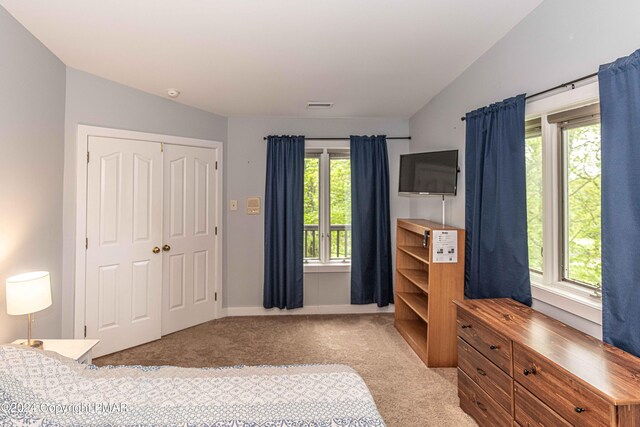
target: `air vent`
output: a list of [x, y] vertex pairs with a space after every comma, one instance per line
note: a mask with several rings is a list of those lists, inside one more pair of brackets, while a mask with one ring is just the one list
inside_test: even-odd
[[334, 104], [333, 102], [317, 102], [313, 101], [315, 102], [308, 102], [307, 104], [307, 108], [310, 109], [325, 109], [332, 108]]

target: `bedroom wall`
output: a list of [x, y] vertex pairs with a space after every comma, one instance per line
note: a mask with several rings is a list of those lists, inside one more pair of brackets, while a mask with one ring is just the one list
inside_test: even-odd
[[70, 337], [73, 333], [74, 279], [75, 257], [75, 231], [76, 139], [77, 125], [81, 124], [212, 140], [224, 142], [227, 140], [227, 118], [178, 103], [169, 99], [147, 93], [71, 68], [67, 68], [66, 79], [66, 115], [64, 121], [64, 255], [63, 273], [64, 277], [62, 328], [63, 336]]
[[62, 274], [62, 211], [65, 85], [65, 65], [12, 17], [4, 8], [0, 7], [0, 93], [0, 179], [2, 186], [0, 193], [0, 343], [9, 342], [26, 335], [26, 316], [7, 316], [4, 287], [6, 278], [15, 274], [36, 270], [49, 270], [51, 275], [53, 306], [35, 315], [34, 334], [49, 338], [59, 336], [60, 330]]
[[[322, 137], [343, 137], [352, 134], [382, 134], [400, 136], [409, 135], [408, 119], [316, 119], [294, 118], [230, 118], [228, 126], [227, 165], [227, 222], [225, 235], [227, 252], [227, 289], [223, 299], [223, 306], [228, 307], [228, 314], [259, 313], [262, 309], [263, 269], [263, 235], [264, 215], [250, 216], [246, 214], [246, 197], [258, 196], [264, 204], [266, 164], [266, 143], [262, 138], [271, 134], [298, 134]], [[304, 307], [321, 306], [336, 310], [358, 310], [352, 306], [348, 307], [350, 300], [350, 273], [306, 273], [304, 280]], [[409, 213], [409, 199], [397, 196], [397, 189], [399, 155], [409, 151], [409, 140], [394, 140], [389, 142], [391, 202], [391, 215], [393, 223], [397, 217], [407, 217]], [[228, 213], [228, 202], [232, 199], [238, 199], [238, 211]]]
[[[594, 0], [546, 0], [461, 75], [410, 119], [410, 128], [412, 136], [411, 152], [451, 148], [459, 149], [464, 160], [464, 123], [459, 120], [466, 112], [520, 93], [533, 93], [597, 71], [599, 65], [629, 54], [640, 47], [640, 34], [637, 30], [637, 17], [640, 13], [640, 2], [626, 1], [607, 2]], [[536, 300], [534, 306], [557, 318], [596, 336], [601, 336], [601, 326]], [[464, 171], [460, 176], [459, 195], [447, 201], [447, 222], [464, 228]], [[439, 218], [441, 210], [440, 200], [414, 199], [411, 203], [411, 216]]]

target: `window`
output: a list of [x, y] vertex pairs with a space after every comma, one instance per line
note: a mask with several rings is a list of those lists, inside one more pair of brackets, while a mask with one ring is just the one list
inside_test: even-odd
[[305, 262], [314, 261], [319, 261], [320, 257], [320, 159], [320, 155], [311, 155], [307, 154], [305, 161], [304, 186], [304, 258]]
[[600, 156], [601, 148], [599, 119], [585, 121], [567, 122], [561, 126], [561, 134], [563, 157], [563, 186], [562, 190], [563, 208], [562, 215], [563, 221], [563, 280], [600, 289], [601, 281], [601, 188], [600, 184], [601, 168]]
[[[565, 93], [536, 102], [527, 105], [527, 114], [536, 111], [536, 115], [525, 123], [525, 152], [529, 263], [533, 283], [553, 287], [560, 293], [577, 297], [586, 304], [592, 304], [592, 297], [599, 298], [601, 283], [601, 188], [600, 184], [601, 168], [601, 150], [599, 105], [597, 101], [597, 86], [576, 91], [590, 96], [576, 103], [575, 93]], [[563, 107], [562, 102], [571, 107]]]
[[305, 161], [304, 194], [304, 263], [325, 264], [349, 264], [351, 257], [351, 199], [350, 158], [348, 149], [340, 148], [311, 148], [307, 150]]
[[329, 198], [330, 214], [329, 218], [330, 226], [330, 247], [329, 256], [330, 260], [338, 260], [344, 262], [350, 261], [351, 255], [351, 173], [349, 152], [345, 153], [329, 153], [330, 172], [329, 183], [330, 193]]
[[542, 274], [543, 268], [543, 214], [542, 151], [542, 144], [541, 127], [540, 118], [526, 122], [525, 145], [526, 177], [526, 192], [527, 208], [529, 265], [532, 272]]

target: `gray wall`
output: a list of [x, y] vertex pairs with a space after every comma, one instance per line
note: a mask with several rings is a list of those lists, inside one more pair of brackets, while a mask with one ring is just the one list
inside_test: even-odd
[[0, 7], [0, 149], [0, 181], [2, 185], [0, 192], [0, 344], [26, 336], [26, 316], [7, 316], [6, 311], [4, 284], [6, 278], [12, 275], [35, 270], [47, 270], [51, 272], [53, 306], [37, 314], [33, 332], [40, 337], [58, 337], [60, 331], [62, 269], [62, 212], [65, 84], [65, 65], [16, 21], [4, 8]]
[[[266, 143], [262, 137], [272, 134], [301, 134], [310, 137], [343, 137], [352, 134], [382, 134], [401, 136], [409, 134], [408, 121], [404, 119], [299, 119], [277, 118], [229, 118], [228, 130], [227, 161], [225, 166], [227, 173], [227, 212], [229, 199], [238, 199], [239, 209], [235, 212], [228, 212], [225, 238], [227, 251], [226, 289], [223, 295], [223, 306], [228, 307], [262, 307], [263, 269], [263, 233], [264, 215], [250, 216], [246, 214], [246, 197], [257, 196], [264, 202], [266, 163]], [[349, 304], [350, 294], [349, 273], [314, 273], [305, 275], [304, 306]], [[399, 154], [409, 152], [409, 142], [405, 140], [389, 141], [391, 200], [391, 213], [393, 224], [396, 217], [408, 217], [410, 200], [393, 195], [397, 187]]]
[[[640, 32], [637, 25], [637, 18], [640, 14], [640, 2], [635, 1], [569, 0], [546, 0], [509, 33], [444, 90], [410, 119], [410, 127], [413, 138], [410, 150], [414, 152], [444, 148], [459, 148], [464, 160], [464, 124], [459, 120], [466, 112], [520, 93], [533, 93], [596, 71], [599, 65], [629, 54], [640, 47]], [[447, 202], [447, 222], [460, 227], [464, 227], [464, 172], [460, 176], [459, 194]], [[537, 307], [562, 320], [595, 335], [599, 333], [600, 326], [537, 302]], [[441, 209], [439, 199], [414, 199], [411, 204], [412, 216], [439, 218]]]
[[66, 106], [64, 146], [64, 259], [63, 270], [64, 278], [63, 297], [62, 332], [64, 336], [72, 336], [74, 298], [75, 232], [76, 139], [77, 126], [81, 124], [204, 139], [226, 142], [227, 136], [227, 118], [183, 105], [168, 99], [153, 95], [83, 72], [67, 68], [66, 81]]

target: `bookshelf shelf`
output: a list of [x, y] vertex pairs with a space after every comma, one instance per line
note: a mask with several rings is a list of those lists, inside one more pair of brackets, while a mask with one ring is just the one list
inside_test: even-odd
[[421, 290], [426, 293], [428, 293], [428, 272], [424, 270], [410, 269], [398, 269], [397, 272], [416, 286]]
[[406, 246], [398, 246], [399, 250], [420, 261], [426, 264], [429, 264], [429, 257], [428, 250], [422, 247]]

